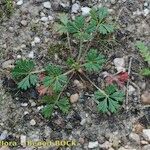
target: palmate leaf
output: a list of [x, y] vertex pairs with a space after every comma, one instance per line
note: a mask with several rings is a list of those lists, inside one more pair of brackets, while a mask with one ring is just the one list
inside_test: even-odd
[[108, 24], [104, 23], [106, 24], [100, 24], [98, 30], [100, 33], [105, 34], [111, 33], [114, 32], [114, 27], [112, 25]]
[[67, 22], [69, 23], [67, 24], [68, 30], [69, 33], [74, 33], [81, 32], [81, 30], [83, 30], [85, 22], [85, 20], [83, 16], [77, 16], [74, 21]]
[[35, 68], [35, 63], [34, 65], [33, 61], [29, 60], [21, 60], [23, 59], [17, 61], [15, 66], [13, 70], [12, 69], [12, 74], [13, 78], [18, 79], [26, 77], [32, 70], [33, 72], [34, 66]]
[[32, 85], [35, 86], [38, 81], [38, 76], [35, 74], [30, 73], [33, 71], [35, 64], [34, 65], [33, 61], [27, 60], [20, 60], [16, 62], [16, 66], [15, 67], [12, 71], [12, 75], [15, 80], [20, 81], [18, 84], [18, 88], [20, 88], [24, 90], [26, 90], [32, 86]]
[[116, 86], [112, 85], [110, 85], [106, 87], [105, 92], [107, 94], [102, 93], [101, 91], [97, 91], [94, 93], [95, 99], [99, 102], [97, 108], [98, 106], [98, 110], [104, 113], [109, 112], [113, 113], [117, 112], [118, 109], [122, 103], [124, 99], [125, 95], [122, 91], [117, 90]]
[[106, 34], [108, 34], [114, 32], [114, 26], [108, 23], [107, 23], [106, 19], [109, 13], [108, 14], [108, 9], [104, 7], [103, 7], [96, 9], [92, 9], [90, 13], [91, 15], [91, 19], [92, 17], [90, 24], [90, 26], [88, 30], [93, 32], [94, 31], [97, 29], [98, 32], [105, 35]]
[[102, 66], [105, 62], [104, 56], [100, 54], [98, 54], [97, 50], [93, 49], [91, 49], [88, 53], [86, 57], [84, 67], [85, 67], [87, 71], [92, 72], [97, 72], [101, 70]]
[[47, 105], [42, 109], [42, 113], [45, 118], [50, 118], [51, 117], [54, 110], [54, 105], [53, 104], [49, 104]]
[[150, 76], [150, 68], [145, 68], [141, 70], [140, 73], [145, 76]]
[[136, 45], [139, 50], [141, 54], [144, 59], [144, 61], [148, 61], [146, 62], [150, 63], [150, 50], [143, 42], [139, 41], [135, 43], [137, 44]]
[[70, 106], [69, 101], [67, 98], [64, 98], [60, 99], [57, 103], [57, 105], [62, 112], [64, 113], [68, 113], [69, 111]]
[[64, 32], [64, 34], [68, 32], [67, 23], [68, 25], [68, 16], [65, 14], [60, 14], [58, 18], [60, 22], [61, 23], [55, 23], [54, 26], [55, 31], [56, 31], [61, 34], [63, 34]]
[[[136, 41], [136, 46], [139, 50], [141, 54], [144, 59], [144, 61], [146, 61], [149, 65], [150, 63], [150, 50], [143, 42], [139, 41], [137, 43]], [[144, 68], [139, 72], [143, 75], [146, 76], [150, 76], [150, 68], [146, 67], [148, 68]]]
[[61, 68], [53, 65], [49, 65], [49, 66], [45, 68], [45, 69], [48, 74], [47, 77], [46, 75], [43, 81], [44, 86], [48, 87], [52, 87], [52, 89], [56, 92], [57, 92], [61, 91], [63, 86], [66, 84], [67, 80], [67, 76], [65, 75], [63, 75], [62, 70]]

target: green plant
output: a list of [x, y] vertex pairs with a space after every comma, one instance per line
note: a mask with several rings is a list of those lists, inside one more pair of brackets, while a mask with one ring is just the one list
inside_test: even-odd
[[7, 16], [8, 17], [12, 14], [13, 10], [13, 0], [2, 0], [2, 2], [0, 4], [1, 5], [3, 6], [0, 6], [0, 10], [1, 8], [0, 12], [0, 16], [2, 19], [3, 16]]
[[[108, 10], [103, 7], [98, 9], [92, 9], [90, 13], [90, 17], [86, 18], [82, 16], [75, 17], [75, 20], [69, 20], [68, 16], [64, 14], [59, 16], [58, 21], [55, 25], [55, 29], [58, 33], [66, 35], [67, 39], [68, 46], [70, 51], [70, 54], [67, 59], [65, 68], [62, 69], [62, 67], [54, 64], [49, 64], [41, 70], [36, 70], [35, 65], [32, 61], [28, 60], [20, 60], [16, 63], [15, 67], [12, 71], [12, 75], [15, 80], [18, 81], [18, 87], [24, 90], [31, 87], [36, 85], [40, 81], [45, 88], [44, 91], [48, 89], [52, 90], [53, 95], [44, 97], [44, 103], [46, 104], [42, 111], [43, 115], [47, 118], [51, 117], [52, 114], [55, 108], [59, 108], [63, 113], [68, 113], [70, 106], [69, 101], [65, 95], [64, 91], [75, 73], [77, 73], [81, 78], [83, 77], [93, 85], [97, 90], [94, 95], [95, 95], [95, 99], [98, 104], [98, 110], [105, 112], [116, 112], [122, 101], [124, 97], [123, 93], [112, 86], [108, 87], [104, 90], [101, 89], [93, 82], [88, 78], [87, 73], [96, 73], [100, 71], [105, 63], [106, 63], [106, 59], [104, 55], [100, 53], [97, 49], [91, 48], [91, 44], [95, 37], [102, 34], [103, 36], [113, 33], [114, 29], [113, 25], [107, 21], [108, 14]], [[73, 47], [78, 50], [78, 54], [74, 57], [72, 54], [72, 41], [79, 43], [79, 47]], [[37, 74], [44, 73], [44, 79], [41, 82], [37, 75]], [[107, 90], [110, 89], [110, 91]]]
[[[144, 61], [148, 63], [149, 66], [150, 64], [150, 50], [143, 42], [139, 41], [136, 43], [136, 46], [139, 50], [141, 54], [144, 59]], [[141, 70], [141, 74], [145, 76], [150, 76], [150, 67], [146, 67], [148, 68], [145, 68]]]

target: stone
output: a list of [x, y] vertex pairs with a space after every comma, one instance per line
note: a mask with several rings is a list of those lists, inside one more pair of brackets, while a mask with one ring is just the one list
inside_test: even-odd
[[34, 39], [34, 43], [40, 43], [40, 41], [41, 41], [39, 37], [35, 37]]
[[82, 126], [86, 123], [86, 119], [82, 119], [80, 123], [81, 126], [82, 124]]
[[145, 91], [141, 96], [141, 102], [146, 105], [149, 105], [150, 103], [150, 92], [149, 91]]
[[91, 8], [87, 7], [82, 7], [81, 9], [83, 17], [84, 16], [85, 16], [89, 15]]
[[111, 143], [108, 141], [107, 141], [99, 146], [101, 147], [99, 148], [108, 149], [112, 147], [112, 143]]
[[30, 125], [34, 126], [36, 123], [36, 122], [33, 118], [30, 122]]
[[141, 141], [141, 145], [148, 145], [148, 142], [143, 140]]
[[111, 4], [115, 4], [116, 2], [116, 0], [111, 0], [111, 2], [110, 0]]
[[150, 144], [148, 145], [146, 145], [142, 147], [142, 150], [150, 150]]
[[25, 135], [21, 135], [20, 138], [20, 144], [24, 147], [26, 147], [26, 136]]
[[55, 19], [51, 16], [48, 16], [49, 21], [51, 21]]
[[23, 4], [23, 0], [19, 0], [17, 3], [18, 6], [21, 6]]
[[129, 95], [132, 95], [135, 91], [136, 89], [131, 85], [128, 86], [128, 91]]
[[26, 20], [22, 20], [21, 23], [21, 25], [26, 26], [27, 26], [27, 21]]
[[45, 17], [45, 16], [40, 19], [40, 20], [44, 22], [48, 22], [49, 18], [48, 20], [48, 17]]
[[34, 57], [34, 51], [32, 51], [28, 54], [28, 58], [29, 58], [33, 59]]
[[84, 144], [85, 141], [84, 138], [80, 137], [79, 139], [79, 143], [82, 144]]
[[79, 89], [84, 89], [84, 87], [83, 83], [78, 80], [75, 79], [73, 83], [74, 83], [74, 87], [75, 86]]
[[146, 141], [150, 142], [150, 129], [143, 129], [143, 137], [144, 137]]
[[22, 108], [23, 107], [27, 107], [28, 105], [28, 103], [21, 103]]
[[144, 8], [143, 15], [146, 16], [149, 14], [150, 11], [147, 7], [145, 10]]
[[51, 4], [48, 0], [47, 2], [44, 2], [43, 5], [45, 8], [50, 9], [51, 8]]
[[120, 72], [124, 71], [123, 72], [126, 70], [125, 69], [125, 62], [124, 58], [115, 58], [113, 62], [117, 71]]
[[17, 55], [17, 59], [21, 59], [23, 57], [21, 55]]
[[76, 103], [79, 99], [79, 94], [76, 93], [76, 94], [71, 95], [70, 98], [70, 102], [72, 103]]
[[1, 133], [0, 137], [0, 141], [1, 141], [6, 139], [8, 135], [8, 132], [9, 131], [5, 130]]
[[143, 126], [139, 123], [135, 123], [137, 124], [134, 124], [133, 128], [133, 132], [137, 133], [138, 134], [143, 132], [144, 126]]
[[71, 12], [74, 13], [78, 13], [79, 8], [80, 10], [80, 5], [76, 3], [75, 2], [72, 6], [72, 8]]
[[2, 63], [2, 68], [4, 69], [13, 68], [14, 67], [13, 63], [14, 65], [15, 60], [8, 60]]
[[90, 149], [98, 147], [99, 144], [98, 141], [94, 141], [96, 142], [89, 142], [88, 147]]
[[140, 144], [140, 138], [138, 134], [134, 133], [130, 133], [129, 138], [130, 140], [137, 143], [138, 144]]

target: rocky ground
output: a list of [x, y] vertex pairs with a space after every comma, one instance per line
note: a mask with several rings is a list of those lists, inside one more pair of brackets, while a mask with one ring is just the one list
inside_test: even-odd
[[[150, 105], [150, 95], [148, 91], [150, 90], [150, 79], [140, 76], [138, 70], [145, 65], [144, 61], [135, 47], [135, 42], [138, 40], [144, 41], [148, 45], [150, 42], [150, 0], [82, 0], [78, 1], [60, 0], [14, 0], [14, 9], [12, 14], [9, 18], [5, 16], [0, 18], [0, 63], [1, 67], [0, 74], [1, 75], [0, 86], [0, 141], [16, 141], [20, 144], [16, 147], [1, 147], [0, 150], [24, 150], [22, 149], [29, 150], [35, 149], [42, 150], [67, 149], [80, 150], [84, 149], [105, 150], [150, 150], [150, 109], [149, 105], [145, 105], [145, 101]], [[72, 91], [68, 91], [70, 95], [75, 93], [79, 93], [80, 97], [77, 102], [73, 104], [70, 112], [67, 116], [63, 115], [59, 112], [54, 112], [52, 119], [48, 120], [44, 119], [39, 112], [42, 106], [36, 105], [39, 98], [36, 90], [34, 88], [23, 93], [16, 89], [16, 87], [9, 77], [8, 69], [13, 65], [16, 60], [22, 57], [34, 59], [39, 68], [48, 61], [63, 61], [63, 52], [51, 52], [50, 46], [59, 40], [52, 27], [59, 13], [68, 13], [73, 16], [79, 13], [86, 15], [93, 6], [95, 7], [106, 6], [109, 10], [112, 17], [116, 22], [118, 26], [118, 29], [115, 34], [117, 40], [117, 44], [102, 47], [107, 55], [112, 58], [112, 62], [110, 65], [110, 74], [114, 67], [115, 62], [114, 59], [118, 58], [125, 63], [127, 69], [131, 61], [130, 83], [125, 87], [128, 87], [128, 97], [127, 104], [118, 114], [112, 115], [106, 115], [98, 113], [95, 108], [96, 106], [88, 95], [88, 91], [80, 90], [75, 91], [74, 81], [72, 81]], [[77, 145], [73, 147], [60, 148], [56, 147], [48, 148], [50, 147], [43, 148], [25, 147], [21, 143], [25, 140], [41, 141], [47, 139], [56, 140], [65, 139], [77, 141]], [[0, 2], [1, 10], [3, 7]], [[98, 75], [101, 77], [102, 73]]]

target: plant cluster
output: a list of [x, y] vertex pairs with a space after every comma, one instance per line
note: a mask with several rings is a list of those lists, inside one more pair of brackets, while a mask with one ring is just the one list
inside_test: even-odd
[[[136, 43], [136, 46], [140, 52], [142, 56], [143, 57], [145, 62], [147, 62], [148, 65], [150, 65], [150, 48], [149, 50], [148, 46], [146, 46], [143, 42], [139, 41]], [[141, 74], [145, 76], [150, 76], [150, 67], [145, 67], [147, 68], [143, 68], [141, 71]]]
[[[66, 69], [65, 69], [58, 65], [50, 64], [46, 66], [40, 70], [36, 70], [35, 63], [31, 60], [17, 60], [15, 67], [12, 71], [12, 75], [14, 79], [18, 82], [18, 88], [21, 88], [22, 90], [26, 90], [31, 87], [36, 86], [38, 82], [42, 85], [43, 95], [47, 91], [52, 91], [50, 95], [46, 95], [43, 99], [45, 104], [46, 104], [42, 111], [43, 115], [47, 118], [51, 117], [54, 110], [58, 108], [64, 113], [68, 113], [70, 106], [69, 101], [67, 97], [63, 91], [64, 91], [75, 73], [79, 74], [82, 79], [82, 77], [88, 81], [94, 86], [96, 90], [93, 98], [97, 104], [98, 110], [104, 113], [108, 112], [112, 112], [112, 113], [116, 112], [122, 103], [124, 98], [124, 94], [122, 91], [118, 90], [116, 86], [112, 85], [107, 86], [104, 90], [99, 87], [93, 82], [89, 79], [87, 73], [96, 73], [100, 72], [103, 66], [106, 62], [106, 59], [104, 55], [100, 53], [98, 49], [91, 48], [91, 44], [95, 37], [100, 34], [104, 36], [110, 34], [114, 32], [114, 28], [113, 24], [109, 23], [107, 19], [108, 15], [108, 11], [106, 7], [102, 7], [97, 9], [92, 9], [88, 17], [78, 16], [73, 20], [70, 20], [66, 14], [59, 15], [58, 21], [55, 25], [55, 28], [58, 33], [66, 35], [67, 39], [68, 46], [70, 51], [70, 54], [66, 62]], [[76, 57], [72, 56], [72, 41], [74, 40], [79, 43], [78, 52]], [[42, 75], [42, 80], [41, 77], [41, 73]]]
[[12, 14], [13, 10], [13, 0], [2, 0], [0, 3], [0, 18], [4, 17], [2, 16], [7, 16], [8, 17]]

